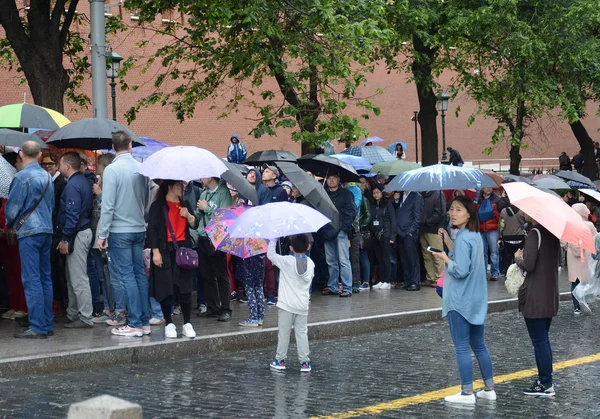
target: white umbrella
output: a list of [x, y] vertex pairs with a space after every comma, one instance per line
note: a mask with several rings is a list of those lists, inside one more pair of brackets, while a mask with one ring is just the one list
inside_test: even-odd
[[151, 179], [178, 180], [189, 182], [202, 178], [219, 177], [228, 169], [224, 162], [218, 156], [207, 150], [192, 146], [175, 146], [161, 149], [146, 159], [137, 172]]
[[584, 194], [592, 198], [600, 203], [600, 192], [590, 189], [579, 189], [579, 192]]
[[315, 232], [325, 225], [331, 222], [331, 220], [309, 206], [301, 204], [285, 202], [277, 202], [255, 207], [244, 212], [229, 228], [230, 236], [236, 238], [256, 238], [273, 239], [298, 234]]
[[16, 169], [6, 160], [0, 155], [0, 198], [7, 198], [9, 191], [11, 183], [16, 173]]

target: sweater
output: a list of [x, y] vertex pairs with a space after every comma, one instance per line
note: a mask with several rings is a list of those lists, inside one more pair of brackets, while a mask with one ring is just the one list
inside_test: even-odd
[[267, 256], [272, 263], [280, 269], [278, 297], [277, 307], [292, 313], [300, 315], [308, 315], [310, 295], [309, 290], [314, 274], [315, 264], [310, 258], [306, 257], [306, 269], [302, 272], [298, 272], [297, 261], [299, 256], [281, 256], [275, 252], [276, 240], [269, 241]]
[[460, 314], [472, 325], [481, 325], [485, 323], [488, 305], [488, 298], [485, 259], [483, 253], [483, 241], [481, 235], [463, 227], [458, 233], [453, 248], [448, 255], [451, 260], [448, 264], [445, 273], [443, 296], [442, 317], [446, 318], [449, 311], [456, 311]]
[[106, 239], [108, 233], [138, 233], [146, 231], [145, 212], [149, 199], [150, 189], [148, 179], [136, 172], [142, 164], [135, 160], [129, 152], [116, 157], [111, 164], [107, 166], [103, 174], [102, 206], [98, 234], [98, 239]]

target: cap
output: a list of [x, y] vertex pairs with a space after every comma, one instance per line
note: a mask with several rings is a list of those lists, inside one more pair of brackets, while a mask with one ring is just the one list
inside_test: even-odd
[[278, 168], [276, 166], [272, 165], [273, 166], [267, 165], [265, 165], [264, 169], [268, 169], [274, 173], [277, 178], [279, 178], [280, 174]]
[[281, 183], [281, 187], [286, 186], [290, 188], [290, 190], [293, 190], [293, 184], [289, 181], [285, 181]]

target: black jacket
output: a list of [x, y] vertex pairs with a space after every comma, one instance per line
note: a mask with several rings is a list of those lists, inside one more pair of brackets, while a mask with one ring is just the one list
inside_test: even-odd
[[452, 165], [457, 166], [460, 164], [464, 164], [464, 162], [460, 154], [456, 149], [452, 149], [452, 151], [450, 151], [449, 162]]
[[395, 241], [396, 235], [396, 215], [394, 207], [390, 201], [382, 197], [379, 204], [374, 201], [371, 206], [371, 225], [370, 227], [373, 238], [377, 240], [379, 236], [381, 241]]
[[[163, 264], [161, 268], [154, 264], [151, 255], [150, 270], [150, 284], [149, 294], [159, 302], [174, 294], [174, 285], [178, 286], [181, 294], [191, 293], [193, 289], [193, 270], [181, 270], [176, 264], [171, 265], [170, 249], [167, 238], [167, 230], [164, 212], [163, 208], [167, 205], [165, 200], [156, 200], [150, 207], [148, 218], [147, 243], [150, 249], [158, 248], [162, 257]], [[184, 243], [178, 242], [179, 246], [188, 247], [192, 246], [189, 223], [186, 229], [186, 239]], [[186, 206], [190, 214], [194, 215], [194, 212], [190, 205], [182, 201], [182, 205]], [[197, 225], [197, 219], [193, 222]]]
[[327, 190], [328, 194], [338, 211], [340, 218], [340, 230], [350, 234], [353, 223], [357, 214], [357, 211], [354, 200], [354, 195], [348, 190], [340, 187], [334, 192]]
[[85, 177], [80, 173], [76, 171], [70, 178], [64, 188], [60, 200], [60, 209], [58, 215], [58, 228], [61, 233], [61, 240], [68, 241], [80, 231], [90, 227], [91, 215], [93, 204], [93, 194], [91, 185]]
[[410, 235], [415, 236], [419, 234], [424, 204], [423, 198], [418, 192], [411, 192], [405, 197], [403, 196], [404, 201], [400, 204], [396, 210], [398, 235], [402, 238], [405, 238]]
[[421, 223], [420, 231], [424, 233], [437, 233], [440, 228], [442, 228], [446, 210], [446, 200], [444, 194], [440, 191], [428, 191], [422, 193], [424, 201], [424, 206]]

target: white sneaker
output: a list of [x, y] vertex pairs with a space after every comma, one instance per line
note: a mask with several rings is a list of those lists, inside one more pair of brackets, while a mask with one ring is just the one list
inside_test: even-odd
[[183, 327], [182, 332], [183, 336], [188, 338], [193, 339], [196, 337], [196, 332], [195, 332], [191, 323], [187, 323], [183, 325]]
[[377, 289], [381, 288], [381, 286], [385, 283], [379, 282], [371, 287], [373, 288], [371, 289]]
[[15, 311], [15, 310], [10, 309], [1, 316], [3, 319], [12, 320], [14, 319]]
[[475, 404], [476, 402], [476, 398], [474, 394], [462, 394], [462, 392], [460, 392], [455, 395], [448, 396], [444, 397], [446, 402], [461, 404]]
[[494, 401], [498, 398], [497, 397], [495, 390], [485, 391], [487, 390], [481, 390], [476, 393], [476, 397], [479, 398]]
[[153, 326], [162, 324], [164, 321], [164, 320], [156, 318], [151, 318], [149, 322], [149, 324]]
[[176, 327], [172, 322], [165, 327], [165, 336], [166, 338], [175, 339], [177, 338], [177, 332]]
[[389, 283], [383, 283], [383, 285], [378, 289], [383, 290], [390, 290], [391, 288], [391, 284]]

